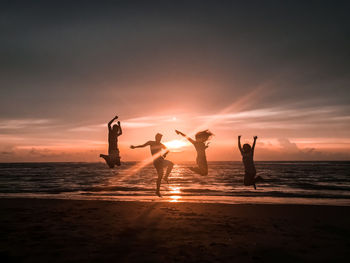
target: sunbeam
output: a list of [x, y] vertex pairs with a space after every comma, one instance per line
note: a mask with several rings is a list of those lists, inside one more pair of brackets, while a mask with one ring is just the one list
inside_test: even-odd
[[[232, 111], [237, 112], [253, 104], [257, 101], [257, 96], [259, 93], [259, 98], [261, 98], [261, 94], [264, 89], [265, 85], [261, 85], [253, 90], [243, 97], [234, 102], [217, 113], [219, 115], [225, 114]], [[128, 169], [128, 172], [126, 176], [131, 176], [138, 172], [142, 168], [152, 163], [156, 158], [160, 157], [163, 153], [161, 152], [157, 154], [147, 158], [135, 165]], [[207, 128], [215, 123], [219, 121], [219, 119], [211, 118], [206, 121], [195, 129], [189, 132], [190, 136], [194, 135], [196, 131]], [[174, 148], [178, 147], [179, 148], [185, 146], [186, 144], [184, 140], [174, 140], [163, 144], [167, 145], [171, 150], [171, 145]]]

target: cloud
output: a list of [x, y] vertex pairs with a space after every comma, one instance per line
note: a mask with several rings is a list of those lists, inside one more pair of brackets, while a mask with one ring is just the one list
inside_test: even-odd
[[207, 115], [197, 116], [198, 119], [213, 119], [227, 121], [241, 121], [248, 120], [246, 121], [257, 120], [264, 120], [268, 121], [275, 120], [282, 120], [287, 118], [298, 119], [304, 118], [313, 119], [318, 119], [326, 117], [331, 117], [332, 120], [346, 120], [350, 118], [350, 117], [345, 109], [348, 107], [340, 106], [328, 106], [310, 107], [298, 105], [300, 106], [297, 108], [291, 106], [287, 107], [283, 107], [263, 108], [254, 110], [242, 111], [230, 113]]
[[202, 115], [195, 118], [205, 121], [209, 119], [214, 123], [217, 129], [223, 130], [236, 130], [240, 133], [243, 133], [238, 130], [245, 131], [250, 131], [270, 138], [287, 137], [303, 138], [312, 137], [321, 137], [325, 138], [333, 137], [348, 138], [347, 132], [350, 128], [350, 122], [348, 122], [350, 116], [348, 112], [349, 107], [337, 105], [325, 107], [327, 106], [310, 107], [304, 104], [292, 105], [282, 107], [262, 108], [253, 110], [234, 112], [230, 112], [222, 114]]
[[[166, 115], [162, 116], [157, 116], [153, 115], [155, 116], [143, 116], [121, 120], [121, 124], [122, 128], [143, 128], [156, 126], [161, 125], [166, 125], [166, 123], [178, 121], [178, 118], [174, 116]], [[103, 123], [105, 124], [97, 124], [81, 126], [74, 127], [69, 129], [69, 131], [80, 132], [87, 132], [98, 131], [106, 127], [107, 123]]]
[[157, 124], [146, 122], [137, 122], [125, 121], [123, 122], [122, 123], [122, 127], [131, 128], [142, 128], [155, 126]]
[[278, 141], [282, 150], [293, 152], [298, 152], [300, 151], [298, 147], [295, 143], [291, 143], [287, 138], [279, 138]]
[[75, 132], [96, 132], [101, 130], [101, 129], [106, 127], [106, 124], [98, 124], [94, 125], [79, 126], [72, 128], [68, 129], [68, 131]]
[[129, 119], [122, 121], [122, 125], [126, 127], [136, 128], [141, 127], [148, 127], [160, 125], [171, 122], [179, 121], [178, 117], [176, 117], [172, 115], [154, 115], [152, 116], [145, 116], [137, 117]]
[[53, 121], [49, 119], [34, 119], [28, 118], [30, 119], [4, 119], [0, 120], [0, 129], [15, 129], [32, 127], [36, 127], [45, 126]]
[[278, 140], [280, 148], [279, 153], [280, 151], [280, 154], [285, 156], [289, 160], [328, 160], [336, 160], [337, 158], [341, 160], [349, 158], [349, 154], [338, 152], [325, 152], [320, 151], [313, 147], [300, 148], [297, 144], [290, 141], [289, 139], [285, 138], [279, 138]]

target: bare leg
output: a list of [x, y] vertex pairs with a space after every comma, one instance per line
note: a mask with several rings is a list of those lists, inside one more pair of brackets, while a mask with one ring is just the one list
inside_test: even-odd
[[254, 182], [253, 184], [255, 191], [256, 189], [256, 183], [264, 181], [264, 179], [260, 176], [258, 176], [254, 178]]
[[197, 167], [189, 167], [190, 170], [198, 174], [201, 174], [200, 169]]
[[189, 167], [190, 170], [200, 175], [204, 176], [208, 174], [207, 170], [203, 169], [201, 169], [198, 167]]
[[256, 178], [255, 176], [255, 183], [259, 182], [263, 182], [264, 180], [261, 176], [257, 176]]
[[162, 163], [156, 163], [158, 164], [154, 164], [155, 168], [156, 168], [158, 176], [156, 186], [156, 195], [160, 197], [162, 197], [160, 193], [161, 179], [162, 181], [163, 174], [163, 170]]
[[105, 159], [110, 156], [104, 154], [100, 154], [100, 157]]
[[164, 160], [163, 162], [167, 168], [164, 178], [164, 180], [168, 183], [169, 183], [168, 180], [168, 178], [173, 168], [174, 164], [171, 162], [167, 160]]
[[256, 190], [255, 180], [254, 175], [249, 174], [245, 174], [244, 179], [244, 185], [247, 186], [253, 185]]
[[199, 166], [199, 168], [201, 172], [200, 174], [203, 176], [209, 175], [208, 174], [208, 167], [207, 166], [203, 167]]
[[119, 166], [121, 166], [121, 160], [120, 162], [121, 159], [119, 149], [117, 148], [116, 152], [115, 150], [115, 154], [114, 157], [115, 155], [115, 160], [114, 160], [116, 165]]
[[100, 154], [100, 157], [103, 158], [109, 167], [110, 168], [114, 168], [114, 164], [111, 160], [109, 155]]
[[121, 165], [120, 158], [118, 155], [112, 155], [114, 156], [110, 156], [110, 158], [113, 162], [115, 165], [120, 166]]

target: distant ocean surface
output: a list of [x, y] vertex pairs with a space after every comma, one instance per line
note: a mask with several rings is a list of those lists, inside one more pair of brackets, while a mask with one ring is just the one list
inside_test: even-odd
[[127, 162], [116, 168], [110, 170], [104, 163], [0, 163], [0, 197], [23, 197], [46, 198], [75, 199], [95, 199], [125, 201], [150, 201], [183, 202], [239, 203], [310, 204], [321, 204], [350, 206], [350, 162], [256, 162], [257, 174], [265, 178], [265, 182], [258, 184], [257, 190], [243, 185], [243, 178], [244, 170], [241, 162], [209, 162], [209, 176], [194, 175], [188, 168], [193, 164], [176, 164], [170, 177], [169, 184], [162, 183], [161, 191], [163, 198], [155, 197], [156, 172], [152, 165], [143, 167], [138, 163]]

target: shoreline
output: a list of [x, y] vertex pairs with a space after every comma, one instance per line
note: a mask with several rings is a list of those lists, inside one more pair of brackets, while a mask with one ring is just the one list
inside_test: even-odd
[[286, 207], [290, 206], [303, 207], [336, 207], [349, 208], [350, 212], [350, 206], [344, 205], [315, 204], [291, 203], [230, 203], [226, 203], [204, 202], [206, 201], [198, 202], [190, 202], [184, 201], [170, 202], [167, 200], [163, 200], [155, 196], [152, 200], [148, 201], [129, 200], [105, 199], [80, 199], [60, 198], [33, 197], [0, 197], [0, 204], [3, 202], [8, 201], [10, 202], [16, 200], [40, 201], [41, 199], [43, 202], [50, 201], [56, 201], [79, 202], [101, 202], [121, 204], [131, 204], [129, 205], [138, 204], [172, 204], [181, 206], [182, 205], [202, 205], [225, 206], [230, 206], [234, 207], [245, 206], [275, 206]]
[[100, 201], [123, 202], [167, 203], [171, 203], [216, 204], [241, 205], [302, 205], [329, 206], [350, 207], [350, 199], [332, 198], [312, 198], [290, 197], [266, 197], [258, 196], [254, 197], [240, 196], [199, 196], [169, 195], [164, 195], [160, 198], [156, 196], [141, 196], [129, 195], [112, 196], [90, 195], [77, 195], [55, 194], [34, 194], [25, 193], [21, 194], [0, 194], [0, 199], [39, 199], [83, 201]]
[[123, 262], [195, 262], [199, 261], [210, 262], [281, 262], [304, 262], [308, 261], [341, 262], [350, 255], [350, 208], [342, 206], [276, 204], [272, 205], [262, 204], [235, 204], [148, 202], [140, 202], [84, 200], [33, 199], [27, 198], [0, 198], [0, 259], [18, 262], [63, 262], [67, 261], [108, 262], [112, 261]]

